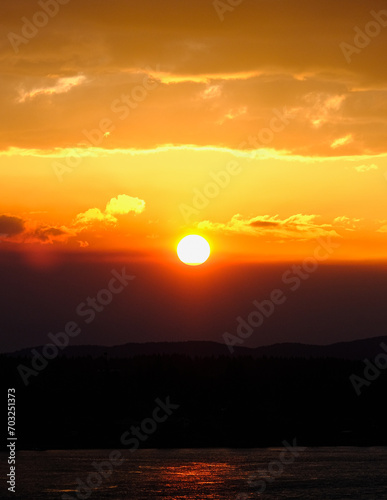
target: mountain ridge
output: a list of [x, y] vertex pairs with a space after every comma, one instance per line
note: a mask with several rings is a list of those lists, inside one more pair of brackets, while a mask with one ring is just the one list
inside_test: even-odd
[[[293, 357], [308, 358], [335, 358], [353, 360], [375, 357], [379, 352], [385, 352], [380, 344], [384, 342], [387, 346], [387, 336], [376, 337], [340, 342], [324, 345], [295, 342], [278, 343], [257, 347], [233, 346], [234, 353], [230, 352], [227, 345], [213, 341], [197, 341], [193, 340], [181, 341], [130, 343], [112, 346], [100, 345], [71, 345], [59, 350], [59, 356], [76, 357], [89, 356], [94, 357], [107, 356], [113, 358], [130, 358], [135, 356], [158, 355], [186, 355], [193, 357], [230, 356], [228, 357], [251, 356], [255, 358], [270, 357], [289, 358]], [[16, 351], [0, 354], [12, 357], [30, 357], [34, 348], [40, 353], [44, 346], [36, 346], [29, 348], [24, 348]]]

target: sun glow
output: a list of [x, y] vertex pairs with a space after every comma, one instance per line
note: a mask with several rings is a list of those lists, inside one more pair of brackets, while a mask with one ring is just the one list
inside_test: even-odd
[[205, 262], [208, 258], [210, 254], [210, 246], [208, 242], [202, 237], [198, 235], [188, 235], [182, 239], [179, 243], [177, 247], [177, 253], [180, 260], [185, 264], [193, 266], [199, 265]]

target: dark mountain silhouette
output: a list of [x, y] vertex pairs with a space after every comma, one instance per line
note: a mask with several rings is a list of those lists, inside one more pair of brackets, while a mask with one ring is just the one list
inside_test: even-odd
[[[185, 355], [190, 357], [227, 356], [237, 357], [242, 356], [250, 356], [254, 358], [270, 357], [285, 358], [297, 357], [302, 358], [332, 358], [352, 360], [361, 360], [365, 358], [373, 358], [382, 351], [380, 344], [384, 342], [387, 346], [387, 336], [383, 336], [351, 341], [335, 343], [328, 345], [317, 345], [297, 343], [282, 343], [254, 348], [239, 346], [234, 346], [234, 351], [232, 355], [225, 344], [209, 341], [161, 342], [137, 343], [130, 343], [114, 346], [92, 345], [69, 345], [60, 352], [60, 356], [73, 357], [85, 356], [98, 357], [106, 355], [110, 358], [130, 358], [135, 356], [171, 354]], [[30, 357], [32, 347], [6, 354], [11, 356], [22, 357]], [[44, 346], [34, 347], [40, 352]]]
[[[169, 401], [179, 407], [141, 443], [141, 447], [167, 448], [280, 446], [284, 439], [290, 442], [295, 438], [304, 446], [327, 446], [344, 445], [387, 446], [387, 433], [385, 425], [387, 410], [382, 404], [387, 390], [387, 370], [383, 369], [384, 361], [379, 355], [379, 369], [370, 365], [382, 351], [380, 344], [387, 341], [386, 337], [373, 338], [324, 346], [296, 344], [280, 344], [252, 349], [240, 347], [233, 356], [221, 343], [197, 342], [127, 344], [122, 346], [70, 346], [44, 366], [28, 349], [18, 353], [0, 355], [0, 388], [4, 394], [10, 386], [16, 389], [18, 409], [18, 449], [110, 448], [125, 447], [120, 437], [149, 421], [158, 400]], [[356, 374], [360, 391], [354, 386], [352, 379]], [[362, 361], [365, 357], [371, 359], [368, 364]]]

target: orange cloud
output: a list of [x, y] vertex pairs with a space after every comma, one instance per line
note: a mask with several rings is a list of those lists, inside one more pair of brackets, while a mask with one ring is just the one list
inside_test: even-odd
[[[69, 3], [52, 22], [48, 23], [16, 56], [6, 36], [0, 46], [0, 69], [3, 75], [0, 103], [3, 119], [0, 125], [0, 150], [16, 147], [27, 149], [77, 148], [83, 141], [83, 131], [95, 130], [102, 119], [112, 120], [114, 130], [110, 135], [104, 132], [101, 149], [152, 148], [166, 144], [186, 144], [237, 147], [241, 141], [268, 126], [274, 108], [298, 111], [290, 127], [276, 136], [273, 148], [303, 155], [316, 155], [380, 153], [385, 151], [387, 95], [385, 85], [387, 69], [383, 63], [387, 30], [383, 30], [367, 49], [356, 57], [356, 64], [347, 65], [339, 44], [352, 38], [354, 23], [362, 24], [370, 20], [370, 5], [365, 2], [341, 1], [340, 6], [299, 0], [258, 0], [247, 2], [236, 12], [231, 12], [227, 23], [219, 23], [211, 0], [151, 2], [136, 3], [117, 0], [114, 9], [106, 10], [101, 3], [90, 0]], [[33, 17], [36, 6], [28, 0], [3, 2], [2, 23], [11, 32], [20, 33], [22, 16]], [[128, 96], [145, 75], [157, 83], [157, 91], [130, 111], [120, 104], [122, 96]], [[356, 139], [344, 148], [334, 141], [349, 134]], [[373, 0], [371, 9], [385, 9], [385, 1]], [[69, 27], [80, 36], [68, 37]], [[310, 40], [317, 49], [311, 51]], [[330, 26], [328, 38], [325, 26]]]
[[[32, 219], [24, 220], [19, 217], [8, 215], [0, 215], [0, 239], [6, 241], [17, 243], [40, 243], [44, 244], [63, 243], [67, 243], [69, 239], [75, 237], [80, 233], [86, 230], [95, 230], [102, 225], [114, 227], [118, 224], [118, 220], [114, 215], [123, 215], [131, 213], [140, 214], [145, 208], [145, 201], [137, 198], [126, 195], [120, 195], [109, 200], [104, 211], [102, 211], [98, 208], [92, 208], [76, 216], [72, 224], [68, 227], [64, 225], [49, 225]], [[90, 244], [86, 241], [80, 240], [78, 242], [81, 248], [85, 248]]]
[[339, 216], [341, 217], [337, 217], [333, 220], [333, 224], [338, 227], [340, 227], [346, 230], [350, 231], [354, 231], [358, 228], [358, 224], [363, 219], [357, 218], [350, 218], [346, 216]]
[[110, 214], [102, 212], [99, 208], [93, 208], [77, 215], [73, 225], [78, 228], [78, 231], [81, 231], [96, 223], [111, 224], [115, 225], [117, 222], [116, 218]]
[[108, 214], [126, 214], [132, 212], [138, 214], [144, 211], [145, 207], [145, 201], [140, 199], [136, 197], [132, 197], [124, 194], [116, 196], [118, 197], [113, 198], [107, 203], [105, 211]]
[[330, 94], [322, 92], [313, 92], [306, 95], [304, 99], [307, 106], [304, 112], [305, 114], [305, 118], [310, 121], [313, 127], [319, 128], [326, 123], [336, 119], [340, 116], [339, 112], [346, 97], [345, 95]]
[[64, 226], [51, 226], [47, 224], [43, 224], [37, 221], [25, 220], [19, 217], [4, 215], [0, 215], [0, 240], [17, 243], [35, 243], [52, 244], [55, 242], [67, 242], [69, 238], [75, 235], [74, 231]]
[[123, 194], [109, 200], [104, 211], [102, 211], [98, 208], [89, 209], [85, 212], [78, 214], [75, 219], [73, 225], [76, 229], [79, 232], [91, 227], [95, 224], [116, 225], [118, 221], [115, 215], [122, 215], [132, 213], [138, 214], [144, 211], [145, 207], [145, 201], [138, 198]]
[[52, 226], [44, 224], [40, 224], [36, 222], [27, 222], [26, 232], [23, 235], [23, 243], [33, 243], [52, 244], [57, 242], [62, 243], [66, 243], [70, 237], [75, 236], [75, 232], [72, 230], [64, 226]]
[[22, 103], [26, 101], [26, 99], [32, 99], [39, 95], [45, 94], [49, 95], [56, 94], [60, 94], [68, 92], [74, 87], [83, 83], [86, 79], [86, 77], [82, 75], [78, 75], [78, 76], [58, 78], [54, 84], [43, 87], [34, 88], [29, 91], [23, 89], [19, 90], [19, 97], [18, 102]]
[[353, 138], [352, 134], [347, 134], [346, 136], [339, 138], [335, 140], [331, 143], [331, 148], [335, 149], [344, 145], [351, 144], [349, 143], [353, 142]]
[[339, 236], [330, 224], [317, 224], [316, 219], [320, 216], [314, 215], [297, 214], [281, 220], [278, 215], [272, 216], [267, 215], [259, 216], [249, 219], [243, 219], [240, 214], [236, 214], [226, 223], [216, 223], [208, 221], [202, 221], [197, 224], [197, 227], [202, 230], [220, 231], [223, 232], [245, 234], [253, 236], [269, 236], [282, 239], [288, 239], [305, 241], [322, 236]]
[[362, 165], [354, 167], [356, 171], [360, 172], [361, 173], [367, 172], [373, 170], [377, 170], [378, 168], [378, 166], [374, 164], [370, 164], [372, 165]]

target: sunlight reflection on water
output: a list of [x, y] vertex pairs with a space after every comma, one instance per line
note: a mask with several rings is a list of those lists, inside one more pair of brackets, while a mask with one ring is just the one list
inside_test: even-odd
[[[238, 450], [219, 449], [197, 450], [137, 450], [134, 454], [123, 449], [124, 462], [115, 468], [96, 486], [81, 495], [77, 495], [77, 477], [85, 483], [89, 474], [96, 471], [92, 462], [105, 461], [110, 452], [106, 450], [19, 452], [17, 464], [17, 492], [12, 498], [38, 500], [61, 498], [74, 499], [122, 499], [143, 500], [147, 499], [170, 500], [206, 499], [219, 500], [235, 500], [263, 498], [270, 500], [288, 498], [325, 500], [330, 499], [387, 499], [384, 477], [387, 460], [387, 448], [313, 448], [303, 451], [293, 463], [285, 464], [281, 472], [275, 478], [268, 468], [270, 463], [277, 460], [282, 449], [266, 449]], [[266, 481], [266, 490], [261, 496], [257, 488], [247, 482], [253, 475], [257, 481]], [[5, 477], [7, 466], [3, 456], [0, 464], [1, 474]], [[1, 490], [0, 497], [5, 498]]]

